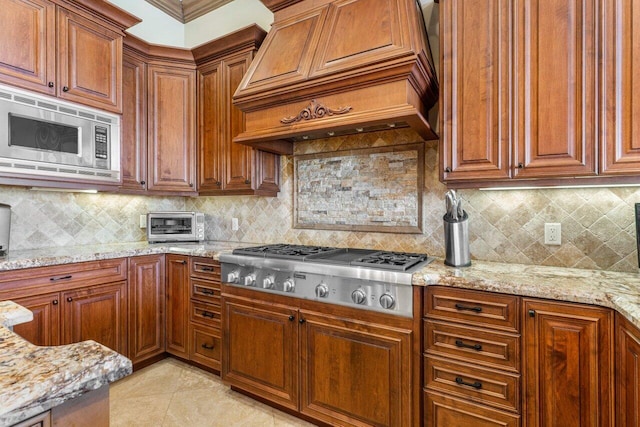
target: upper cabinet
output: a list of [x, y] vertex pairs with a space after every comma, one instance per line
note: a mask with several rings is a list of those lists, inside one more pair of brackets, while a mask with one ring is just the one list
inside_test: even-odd
[[92, 0], [83, 2], [83, 6], [79, 7], [74, 3], [59, 2], [63, 7], [46, 0], [7, 0], [0, 9], [0, 20], [3, 24], [0, 30], [1, 45], [0, 50], [0, 81], [9, 84], [51, 95], [67, 100], [118, 113], [122, 112], [122, 42], [124, 29], [140, 21], [104, 1]]
[[200, 195], [251, 195], [276, 196], [279, 190], [279, 156], [275, 154], [259, 151], [248, 146], [234, 143], [232, 139], [244, 130], [245, 114], [232, 104], [232, 96], [250, 65], [257, 47], [266, 35], [258, 26], [251, 26], [194, 49], [194, 55], [197, 62], [198, 98], [198, 189]]
[[640, 46], [633, 34], [634, 23], [640, 26], [640, 13], [629, 2], [610, 0], [527, 0], [516, 2], [497, 0], [488, 6], [482, 1], [442, 0], [440, 18], [442, 66], [441, 103], [441, 180], [454, 187], [469, 187], [515, 185], [532, 185], [631, 182], [640, 170], [640, 145], [632, 136], [640, 130], [640, 115], [634, 114], [631, 72], [640, 62], [635, 52]]

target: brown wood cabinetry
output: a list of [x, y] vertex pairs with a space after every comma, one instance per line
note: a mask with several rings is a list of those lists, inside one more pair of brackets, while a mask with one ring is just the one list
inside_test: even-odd
[[190, 360], [213, 369], [219, 372], [222, 348], [221, 339], [220, 263], [209, 258], [191, 257], [191, 264], [189, 285], [190, 291], [190, 306], [189, 329], [190, 340], [189, 355]]
[[592, 306], [530, 299], [523, 299], [523, 336], [525, 340], [523, 355], [524, 389], [523, 408], [524, 426], [564, 426], [568, 427], [613, 426], [613, 333], [613, 318], [611, 310]]
[[123, 86], [125, 91], [123, 105], [121, 167], [123, 179], [120, 191], [124, 193], [180, 195], [194, 195], [196, 191], [196, 108], [195, 65], [190, 50], [151, 45], [132, 36], [127, 36], [124, 49]]
[[185, 359], [189, 359], [189, 257], [182, 255], [166, 254], [166, 261], [166, 352]]
[[166, 305], [165, 290], [165, 259], [164, 255], [149, 255], [129, 258], [128, 285], [129, 304], [128, 323], [129, 351], [128, 356], [134, 364], [164, 353], [165, 349], [165, 309]]
[[32, 311], [34, 319], [30, 322], [14, 326], [14, 331], [22, 337], [33, 344], [40, 346], [53, 346], [61, 344], [60, 327], [61, 318], [60, 317], [60, 293], [52, 293], [12, 299], [14, 302]]
[[412, 405], [412, 379], [414, 374], [412, 355], [412, 320], [358, 310], [344, 308], [261, 293], [259, 299], [250, 291], [223, 286], [223, 353], [222, 376], [226, 383], [309, 417], [331, 425], [352, 425], [407, 426], [413, 424]]
[[620, 314], [616, 314], [616, 370], [616, 396], [617, 400], [616, 409], [616, 425], [622, 427], [634, 427], [640, 425], [640, 330], [625, 319]]
[[232, 104], [232, 95], [239, 85], [251, 62], [256, 50], [265, 36], [265, 32], [254, 25], [194, 49], [194, 56], [198, 65], [198, 166], [198, 184], [199, 194], [207, 195], [232, 194], [276, 196], [279, 189], [279, 156], [255, 150], [247, 146], [234, 143], [232, 139], [244, 130], [245, 114]]
[[94, 107], [119, 113], [122, 111], [122, 83], [121, 79], [123, 30], [139, 21], [133, 17], [113, 6], [92, 0], [85, 3], [87, 7], [79, 9], [72, 3], [63, 3], [65, 8], [46, 0], [12, 0], [5, 3], [0, 11], [0, 20], [3, 24], [2, 39], [0, 54], [0, 81]]

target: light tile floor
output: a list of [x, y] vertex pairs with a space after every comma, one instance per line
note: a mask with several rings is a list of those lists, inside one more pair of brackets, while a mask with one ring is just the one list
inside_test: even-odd
[[110, 385], [110, 417], [111, 427], [175, 427], [207, 427], [212, 426], [237, 427], [308, 427], [313, 425], [270, 407], [234, 391], [222, 383], [219, 377], [174, 359], [167, 358]]

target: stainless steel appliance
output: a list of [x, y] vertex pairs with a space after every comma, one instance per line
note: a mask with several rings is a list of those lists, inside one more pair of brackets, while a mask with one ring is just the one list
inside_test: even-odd
[[196, 212], [172, 211], [164, 212], [150, 212], [147, 216], [147, 237], [149, 242], [195, 242], [204, 240], [204, 214]]
[[9, 248], [10, 232], [11, 210], [11, 206], [4, 204], [0, 204], [0, 257], [3, 257], [7, 255]]
[[221, 254], [222, 280], [229, 285], [254, 288], [262, 291], [388, 313], [408, 317], [413, 316], [413, 297], [411, 283], [412, 274], [433, 260], [425, 254], [393, 252], [365, 249], [350, 249], [314, 246], [275, 244], [271, 245], [236, 249], [230, 254]]
[[0, 166], [0, 172], [68, 178], [116, 183], [120, 182], [120, 116], [3, 85], [0, 85]]

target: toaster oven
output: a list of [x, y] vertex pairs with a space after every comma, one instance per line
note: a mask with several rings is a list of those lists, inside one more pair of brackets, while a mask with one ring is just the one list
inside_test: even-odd
[[170, 212], [150, 212], [147, 216], [147, 237], [149, 242], [198, 242], [204, 240], [204, 214], [196, 212], [172, 211]]

